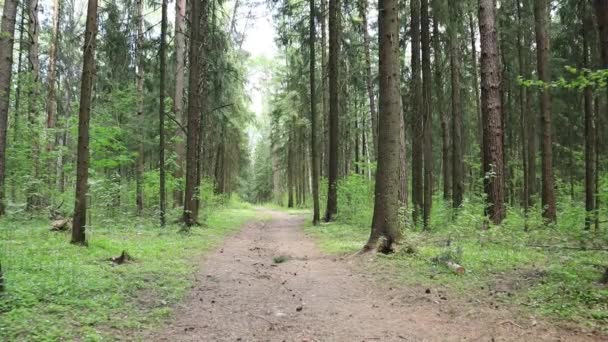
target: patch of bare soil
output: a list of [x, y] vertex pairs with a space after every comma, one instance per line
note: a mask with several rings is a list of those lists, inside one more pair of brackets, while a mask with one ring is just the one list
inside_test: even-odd
[[554, 327], [548, 323], [518, 317], [507, 309], [451, 298], [447, 294], [421, 288], [399, 287], [366, 270], [359, 258], [344, 260], [324, 255], [302, 231], [305, 218], [278, 212], [268, 212], [272, 217], [271, 221], [251, 223], [238, 234], [227, 240], [224, 247], [203, 259], [197, 281], [190, 295], [176, 310], [174, 319], [158, 331], [146, 332], [141, 335], [144, 340], [165, 341], [411, 341], [600, 341], [602, 337]]

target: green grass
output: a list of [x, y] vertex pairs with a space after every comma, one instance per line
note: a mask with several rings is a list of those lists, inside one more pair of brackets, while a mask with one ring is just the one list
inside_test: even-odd
[[[433, 288], [447, 288], [461, 298], [470, 299], [486, 298], [488, 302], [501, 302], [517, 305], [525, 312], [556, 319], [585, 328], [608, 332], [608, 287], [598, 284], [604, 269], [597, 265], [608, 266], [608, 252], [603, 251], [537, 248], [530, 245], [538, 245], [604, 247], [608, 246], [608, 232], [593, 234], [581, 233], [581, 225], [573, 227], [572, 223], [580, 219], [580, 215], [574, 215], [567, 211], [561, 216], [561, 225], [547, 227], [535, 224], [537, 218], [531, 218], [530, 232], [524, 232], [522, 216], [510, 211], [509, 219], [500, 227], [493, 227], [488, 231], [480, 230], [482, 217], [475, 214], [479, 208], [471, 203], [468, 211], [463, 210], [455, 221], [450, 219], [449, 209], [441, 208], [441, 203], [438, 199], [433, 218], [433, 232], [421, 232], [419, 228], [408, 227], [405, 231], [403, 245], [398, 253], [386, 256], [380, 255], [375, 262], [378, 266], [387, 267], [397, 280], [409, 285]], [[307, 233], [315, 238], [326, 253], [335, 254], [352, 254], [360, 250], [369, 236], [371, 218], [354, 224], [352, 218], [343, 216], [336, 222], [315, 227], [309, 225], [306, 229]], [[466, 268], [466, 273], [461, 277], [434, 260], [447, 253], [458, 256], [458, 262]], [[568, 214], [576, 218], [568, 222]]]
[[[0, 220], [0, 257], [5, 280], [6, 290], [0, 299], [0, 340], [13, 341], [99, 340], [118, 337], [126, 331], [150, 327], [167, 318], [172, 313], [171, 306], [184, 297], [194, 280], [193, 276], [197, 269], [196, 257], [217, 246], [229, 234], [237, 231], [244, 222], [254, 217], [255, 211], [246, 207], [238, 209], [218, 209], [209, 214], [206, 228], [195, 228], [188, 234], [180, 233], [177, 225], [162, 229], [150, 221], [141, 221], [131, 218], [109, 218], [99, 222], [88, 231], [89, 246], [85, 248], [70, 245], [67, 233], [50, 233], [48, 220], [28, 221], [16, 219]], [[125, 249], [135, 261], [115, 267], [107, 258], [119, 255]]]

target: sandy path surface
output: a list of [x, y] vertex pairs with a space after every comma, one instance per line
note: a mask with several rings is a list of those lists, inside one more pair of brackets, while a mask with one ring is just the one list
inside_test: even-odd
[[[263, 211], [272, 218], [264, 222], [253, 222], [245, 226], [241, 232], [228, 239], [222, 248], [206, 256], [202, 261], [196, 284], [189, 296], [176, 309], [174, 319], [159, 330], [144, 335], [145, 340], [164, 341], [416, 341], [600, 341], [600, 337], [557, 328], [543, 322], [519, 321], [506, 309], [460, 301], [434, 291], [429, 294], [423, 289], [397, 286], [362, 267], [360, 258], [346, 260], [322, 254], [313, 241], [301, 231], [305, 218], [275, 211]], [[288, 256], [286, 262], [274, 263], [273, 257]]]

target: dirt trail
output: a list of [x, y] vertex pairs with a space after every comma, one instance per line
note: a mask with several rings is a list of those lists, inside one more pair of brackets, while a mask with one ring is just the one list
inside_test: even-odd
[[[399, 288], [375, 275], [368, 274], [361, 265], [361, 260], [346, 261], [322, 254], [311, 240], [303, 234], [304, 218], [279, 212], [265, 211], [273, 218], [269, 221], [248, 224], [241, 232], [227, 240], [224, 247], [203, 259], [197, 282], [192, 292], [176, 311], [174, 320], [159, 331], [149, 334], [144, 340], [165, 341], [414, 341], [597, 341], [599, 337], [556, 328], [542, 322], [532, 325], [528, 319], [521, 323], [508, 311], [451, 299], [432, 291], [429, 295], [421, 288]], [[287, 261], [277, 264], [272, 261], [276, 256], [290, 256]]]

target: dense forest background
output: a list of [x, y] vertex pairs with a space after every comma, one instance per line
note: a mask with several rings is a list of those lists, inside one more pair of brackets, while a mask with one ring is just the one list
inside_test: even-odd
[[[273, 1], [267, 2], [204, 0], [149, 1], [139, 0], [4, 0], [0, 38], [0, 216], [7, 220], [50, 218], [55, 230], [71, 230], [71, 243], [87, 245], [87, 233], [121, 220], [132, 220], [154, 227], [178, 224], [182, 231], [209, 224], [209, 216], [220, 207], [241, 202], [312, 209], [315, 226], [322, 221], [351, 226], [339, 237], [370, 235], [362, 251], [398, 252], [400, 244], [417, 245], [410, 238], [433, 233], [440, 239], [478, 239], [482, 245], [495, 238], [510, 236], [529, 248], [577, 251], [563, 278], [579, 277], [575, 270], [586, 264], [584, 292], [578, 283], [562, 291], [580, 299], [588, 292], [576, 314], [588, 309], [596, 321], [606, 322], [606, 291], [591, 284], [608, 282], [605, 252], [608, 245], [608, 142], [602, 137], [608, 126], [608, 0], [465, 0], [381, 0], [378, 6], [365, 0]], [[276, 51], [272, 56], [252, 56], [242, 47], [246, 37], [258, 34], [246, 23], [254, 19], [262, 5], [273, 15]], [[261, 103], [255, 112], [251, 101]]]

